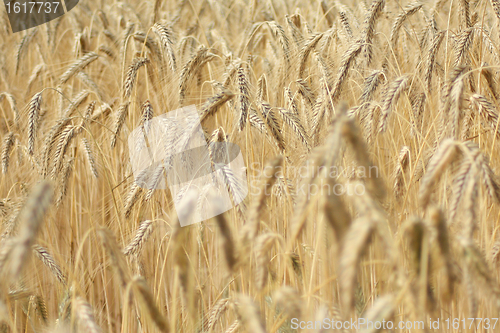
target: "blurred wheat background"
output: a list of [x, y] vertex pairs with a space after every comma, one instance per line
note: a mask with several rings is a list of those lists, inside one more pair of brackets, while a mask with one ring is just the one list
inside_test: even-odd
[[[372, 320], [425, 321], [425, 329], [394, 329], [401, 332], [429, 332], [428, 318], [498, 318], [500, 299], [498, 255], [500, 251], [499, 219], [500, 187], [498, 182], [500, 131], [498, 79], [500, 4], [497, 0], [421, 1], [191, 0], [130, 2], [83, 0], [64, 17], [24, 32], [11, 34], [6, 13], [2, 8], [0, 94], [1, 175], [0, 180], [0, 332], [293, 332], [291, 319], [309, 320], [365, 318]], [[233, 142], [240, 146], [246, 163], [250, 193], [241, 205], [208, 221], [180, 228], [170, 190], [145, 190], [134, 184], [127, 142], [128, 133], [155, 116], [192, 104], [197, 105], [207, 142]], [[499, 332], [500, 324], [494, 329], [440, 327], [441, 332]], [[325, 169], [304, 175], [296, 171], [307, 162]], [[333, 176], [323, 170], [347, 170]], [[329, 330], [304, 329], [313, 333]], [[232, 190], [230, 174], [226, 185]], [[353, 194], [350, 189], [365, 189]]]

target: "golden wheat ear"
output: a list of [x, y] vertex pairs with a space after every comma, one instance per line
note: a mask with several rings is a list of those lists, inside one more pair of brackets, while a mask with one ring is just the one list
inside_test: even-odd
[[149, 50], [155, 62], [161, 63], [162, 59], [162, 52], [159, 45], [158, 44], [154, 38], [149, 35], [146, 38], [146, 33], [142, 31], [136, 31], [132, 36], [135, 40], [146, 46]]
[[34, 94], [31, 100], [28, 107], [28, 153], [33, 156], [37, 129], [39, 124], [39, 115], [41, 106], [42, 98], [42, 92]]
[[342, 287], [341, 299], [347, 313], [351, 311], [354, 307], [354, 297], [355, 287], [357, 280], [357, 276], [358, 266], [362, 257], [366, 251], [369, 245], [374, 232], [375, 232], [375, 223], [368, 218], [360, 218], [354, 221], [353, 221], [345, 237], [344, 246], [341, 252], [339, 267], [341, 274], [339, 283]]
[[67, 279], [60, 266], [55, 259], [49, 252], [47, 249], [39, 245], [35, 244], [33, 247], [33, 251], [35, 254], [53, 274], [61, 284], [66, 285], [67, 283]]
[[242, 294], [239, 294], [235, 302], [239, 319], [238, 319], [241, 323], [249, 332], [258, 333], [266, 333], [265, 324], [262, 319], [260, 309], [250, 297]]
[[172, 71], [175, 72], [177, 68], [176, 55], [175, 57], [174, 46], [173, 33], [172, 28], [168, 26], [160, 23], [154, 23], [153, 29], [160, 39], [163, 48], [166, 53], [169, 66]]
[[118, 281], [124, 290], [131, 279], [130, 273], [123, 254], [118, 245], [114, 236], [110, 230], [104, 228], [99, 230], [98, 231], [98, 235], [101, 241], [103, 247], [105, 251], [109, 257], [110, 262], [110, 266], [115, 270]]
[[124, 99], [126, 99], [130, 98], [134, 86], [136, 81], [137, 75], [138, 72], [140, 68], [151, 62], [148, 58], [141, 57], [143, 58], [135, 58], [130, 66], [129, 66], [124, 83], [123, 88], [124, 93], [123, 94]]
[[60, 206], [63, 200], [66, 195], [68, 190], [69, 180], [73, 171], [74, 163], [74, 158], [69, 158], [63, 165], [61, 170], [57, 184], [58, 194], [57, 193], [56, 206], [58, 207]]
[[432, 76], [435, 68], [436, 58], [440, 46], [445, 36], [445, 31], [440, 31], [436, 33], [436, 34], [432, 42], [429, 47], [427, 54], [427, 58], [424, 76], [424, 79], [426, 83], [427, 92], [431, 94], [432, 80]]
[[118, 136], [123, 126], [128, 115], [129, 111], [130, 102], [128, 101], [121, 104], [116, 112], [116, 116], [114, 126], [113, 135], [111, 141], [111, 148], [114, 148], [118, 139]]
[[384, 78], [384, 72], [381, 70], [373, 70], [364, 80], [364, 84], [362, 93], [360, 97], [360, 101], [363, 105], [368, 102], [372, 100], [375, 93], [375, 92]]
[[35, 242], [36, 237], [40, 229], [45, 216], [52, 202], [53, 192], [53, 186], [51, 182], [47, 181], [43, 181], [36, 185], [33, 189], [27, 200], [21, 209], [16, 219], [19, 226], [19, 231], [18, 235], [14, 240], [14, 244], [9, 254], [9, 277], [6, 281], [15, 281], [20, 275], [23, 268], [26, 265], [28, 256], [31, 251], [31, 247]]
[[282, 309], [284, 314], [290, 319], [295, 318], [301, 318], [302, 310], [302, 306], [299, 293], [293, 288], [288, 286], [284, 286], [276, 290], [273, 294], [273, 298], [275, 302], [276, 306]]
[[141, 252], [144, 245], [153, 231], [154, 229], [154, 224], [152, 220], [148, 220], [141, 222], [133, 238], [127, 246], [122, 251], [125, 256], [133, 255], [138, 256]]
[[130, 188], [124, 204], [124, 217], [129, 218], [132, 212], [132, 210], [134, 206], [138, 201], [143, 194], [143, 189], [134, 181]]
[[[390, 294], [378, 297], [371, 307], [363, 314], [363, 318], [366, 318], [367, 322], [374, 322], [382, 320], [386, 320], [390, 321], [393, 318], [396, 307], [396, 301], [394, 296]], [[367, 328], [366, 331], [368, 333], [375, 333], [377, 330], [374, 328]]]
[[316, 47], [323, 36], [323, 33], [318, 33], [313, 35], [305, 42], [305, 43], [300, 52], [299, 57], [299, 63], [298, 74], [299, 78], [303, 78], [304, 76], [304, 72], [306, 68], [306, 63], [308, 58], [310, 54], [313, 50]]
[[277, 234], [271, 233], [267, 233], [259, 236], [255, 239], [255, 248], [254, 246], [256, 266], [255, 271], [255, 286], [258, 291], [262, 291], [265, 287], [267, 283], [268, 279], [269, 272], [270, 258], [269, 253], [273, 246], [277, 240], [281, 240]]
[[404, 179], [404, 175], [408, 168], [410, 160], [410, 148], [407, 146], [403, 146], [400, 151], [396, 165], [394, 173], [394, 184], [393, 188], [394, 192], [396, 198], [401, 198], [403, 193]]
[[161, 332], [168, 333], [171, 331], [170, 325], [167, 319], [160, 310], [156, 304], [154, 296], [147, 285], [145, 279], [138, 276], [133, 278], [132, 283], [134, 293], [135, 297], [139, 300], [139, 307], [143, 309], [149, 318]]
[[375, 32], [376, 24], [381, 15], [385, 5], [385, 0], [374, 0], [368, 13], [363, 23], [363, 27], [364, 26], [361, 39], [363, 45], [363, 53], [365, 60], [367, 66], [369, 66], [373, 59], [373, 40], [375, 36]]
[[246, 246], [252, 241], [254, 240], [257, 235], [261, 221], [260, 220], [264, 210], [266, 200], [270, 195], [271, 189], [275, 182], [278, 174], [282, 170], [283, 156], [278, 156], [269, 162], [269, 164], [264, 168], [264, 172], [262, 176], [259, 195], [252, 203], [249, 214], [249, 220], [241, 231], [242, 242]]
[[290, 62], [290, 55], [289, 40], [282, 26], [278, 23], [275, 21], [268, 21], [267, 23], [273, 35], [278, 41], [283, 53], [284, 58], [287, 64]]
[[239, 250], [235, 241], [233, 231], [223, 213], [216, 216], [216, 220], [218, 227], [220, 231], [222, 247], [223, 252], [227, 267], [229, 272], [233, 272], [238, 263], [239, 259], [238, 256]]
[[202, 325], [203, 329], [203, 332], [210, 332], [215, 326], [217, 322], [224, 314], [228, 309], [232, 303], [229, 298], [222, 298], [217, 301], [214, 305], [210, 307], [210, 310], [205, 317]]
[[424, 5], [418, 2], [414, 2], [406, 6], [403, 10], [397, 17], [394, 22], [392, 26], [391, 32], [390, 43], [391, 46], [394, 50], [396, 48], [396, 44], [399, 36], [399, 31], [403, 25], [404, 22], [411, 16], [418, 12]]
[[[4, 97], [5, 97], [8, 102], [10, 107], [13, 114], [13, 117], [15, 124], [18, 124], [20, 115], [18, 109], [16, 100], [13, 95], [7, 92], [2, 92], [4, 93], [0, 93], [0, 102], [2, 101]], [[28, 83], [27, 95], [29, 92], [30, 83]], [[36, 65], [35, 70], [37, 66]], [[31, 81], [31, 76], [30, 79]]]
[[363, 49], [364, 45], [362, 41], [357, 41], [350, 46], [347, 50], [342, 57], [337, 76], [335, 83], [332, 89], [331, 98], [334, 103], [339, 99], [344, 85], [349, 73], [349, 71], [354, 64], [355, 60]]
[[86, 138], [82, 138], [81, 143], [82, 141], [83, 148], [91, 173], [96, 179], [100, 177], [99, 176], [97, 166], [92, 149], [90, 144]]
[[102, 332], [101, 328], [97, 324], [95, 319], [94, 312], [90, 304], [85, 300], [81, 297], [76, 297], [73, 302], [73, 308], [74, 308], [80, 325], [85, 328], [86, 331], [90, 333], [98, 333]]
[[430, 198], [434, 184], [436, 184], [447, 168], [450, 165], [460, 157], [460, 153], [458, 147], [458, 142], [448, 139], [443, 141], [434, 154], [429, 162], [429, 164], [425, 174], [420, 184], [419, 199], [422, 206], [424, 209], [429, 204]]
[[249, 80], [246, 71], [247, 71], [245, 63], [241, 63], [238, 69], [238, 75], [237, 73], [238, 81], [239, 97], [240, 113], [238, 123], [238, 127], [239, 131], [243, 130], [246, 124], [248, 116], [248, 112], [250, 105], [250, 91]]
[[76, 74], [82, 70], [97, 59], [100, 56], [94, 52], [88, 52], [80, 58], [75, 61], [61, 76], [59, 80], [59, 85], [63, 85], [64, 84]]
[[36, 35], [38, 31], [38, 27], [33, 28], [29, 33], [27, 32], [23, 37], [17, 48], [15, 56], [15, 74], [18, 74], [20, 64], [26, 53], [32, 41], [34, 36]]
[[72, 125], [68, 125], [62, 130], [60, 138], [57, 144], [54, 154], [54, 162], [51, 175], [52, 179], [55, 179], [57, 174], [61, 171], [63, 164], [64, 158], [73, 139], [76, 131], [76, 127]]
[[455, 284], [457, 281], [457, 274], [454, 265], [454, 260], [452, 254], [452, 246], [447, 224], [443, 211], [433, 206], [429, 211], [429, 218], [431, 223], [431, 227], [435, 230], [436, 234], [437, 246], [439, 250], [439, 254], [442, 259], [444, 272], [444, 286], [441, 293], [444, 300], [449, 300], [453, 295]]
[[423, 222], [420, 218], [416, 217], [410, 217], [404, 224], [402, 227], [408, 250], [409, 264], [413, 276], [419, 276], [421, 272], [421, 264], [423, 260], [422, 256], [426, 254], [422, 251], [424, 244], [424, 240], [427, 236], [427, 231]]
[[396, 104], [402, 93], [407, 89], [410, 79], [410, 75], [403, 75], [390, 83], [384, 97], [383, 105], [381, 110], [382, 114], [380, 121], [379, 128], [379, 133], [386, 131], [387, 127], [388, 118], [393, 108]]
[[229, 90], [223, 87], [222, 88], [223, 90], [219, 93], [209, 98], [203, 105], [201, 109], [201, 115], [200, 120], [202, 123], [209, 117], [214, 116], [221, 107], [223, 105], [234, 97], [234, 94]]
[[1, 150], [1, 154], [2, 172], [4, 174], [6, 174], [8, 170], [10, 159], [10, 155], [15, 143], [15, 137], [13, 132], [10, 132], [4, 137]]
[[212, 59], [215, 56], [207, 51], [209, 50], [204, 46], [200, 45], [197, 51], [189, 60], [184, 66], [181, 71], [179, 78], [179, 105], [183, 106], [189, 82], [204, 64]]

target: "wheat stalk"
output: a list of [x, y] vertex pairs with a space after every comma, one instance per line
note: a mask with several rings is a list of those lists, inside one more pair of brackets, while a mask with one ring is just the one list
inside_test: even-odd
[[497, 137], [500, 137], [499, 118], [496, 108], [492, 103], [483, 96], [478, 94], [473, 94], [470, 98], [471, 104], [475, 106], [479, 110], [479, 114], [483, 120], [487, 123], [488, 127], [495, 133]]
[[155, 303], [154, 296], [149, 289], [147, 285], [145, 280], [141, 277], [134, 277], [132, 282], [134, 289], [134, 294], [141, 300], [140, 304], [146, 309], [146, 312], [152, 321], [160, 331], [166, 333], [170, 332], [170, 326], [167, 320], [160, 311]]
[[303, 76], [305, 69], [307, 60], [310, 54], [319, 42], [323, 36], [322, 32], [311, 36], [305, 43], [299, 55], [299, 65], [298, 74], [299, 78], [303, 78]]
[[133, 38], [143, 44], [149, 49], [153, 56], [154, 60], [160, 62], [162, 61], [162, 57], [161, 50], [158, 44], [155, 40], [155, 39], [146, 34], [145, 32], [141, 31], [137, 31], [133, 34]]
[[28, 109], [29, 124], [28, 127], [28, 154], [33, 155], [37, 129], [39, 124], [39, 115], [41, 106], [42, 96], [42, 91], [33, 96], [29, 104]]
[[223, 298], [218, 301], [210, 308], [210, 311], [207, 315], [203, 323], [203, 332], [208, 332], [214, 328], [216, 324], [218, 319], [226, 312], [230, 304], [230, 302], [228, 298]]
[[142, 57], [144, 58], [135, 58], [130, 66], [129, 66], [124, 83], [124, 89], [123, 87], [124, 93], [124, 98], [126, 99], [130, 98], [136, 79], [138, 70], [143, 66], [149, 63], [150, 63], [150, 59]]
[[3, 174], [6, 174], [8, 170], [10, 158], [10, 154], [15, 142], [14, 132], [10, 132], [5, 136], [3, 140], [1, 153], [2, 171]]
[[358, 265], [363, 255], [367, 248], [373, 233], [375, 225], [369, 218], [361, 218], [354, 221], [353, 222], [346, 235], [345, 244], [340, 257], [340, 270], [341, 274], [340, 279], [340, 283], [342, 287], [342, 293], [341, 295], [343, 303], [347, 310], [351, 310], [354, 305], [354, 287], [355, 287]]
[[169, 26], [158, 23], [154, 23], [153, 29], [160, 39], [161, 43], [167, 54], [167, 57], [170, 69], [174, 72], [176, 71], [176, 57], [174, 51], [173, 32]]
[[379, 129], [379, 133], [385, 132], [389, 115], [393, 107], [397, 102], [403, 92], [407, 89], [410, 77], [409, 75], [403, 75], [395, 80], [389, 85], [385, 95], [381, 112], [382, 114], [380, 120]]
[[92, 333], [97, 333], [102, 332], [101, 328], [97, 324], [93, 312], [91, 305], [81, 297], [77, 297], [74, 301], [74, 307], [80, 323], [85, 328], [87, 332]]
[[89, 166], [91, 172], [94, 177], [97, 178], [99, 177], [97, 168], [95, 160], [92, 151], [91, 147], [87, 139], [83, 138], [82, 139], [83, 149], [85, 153]]
[[459, 154], [458, 143], [450, 139], [446, 139], [441, 144], [436, 151], [429, 162], [426, 173], [421, 182], [419, 194], [420, 203], [424, 207], [428, 206], [433, 185], [437, 182], [450, 164], [457, 160]]
[[143, 191], [141, 187], [139, 187], [135, 181], [132, 185], [124, 205], [124, 215], [127, 219], [130, 215], [135, 204], [136, 204], [140, 197]]
[[38, 29], [36, 26], [33, 30], [28, 33], [25, 34], [22, 39], [17, 48], [15, 58], [16, 65], [15, 66], [15, 71], [16, 75], [18, 73], [21, 61], [27, 51], [28, 48], [31, 42], [38, 31]]
[[361, 41], [357, 41], [350, 46], [347, 50], [342, 57], [340, 66], [339, 67], [336, 81], [332, 89], [331, 98], [334, 102], [338, 100], [342, 91], [343, 86], [347, 78], [350, 69], [354, 64], [356, 57], [360, 54], [363, 49], [363, 45], [364, 45]]
[[83, 72], [79, 72], [76, 76], [82, 83], [90, 89], [98, 96], [99, 100], [103, 100], [104, 96], [102, 91], [97, 84], [89, 75], [82, 71]]
[[403, 146], [400, 151], [399, 155], [394, 174], [394, 187], [393, 187], [396, 198], [400, 198], [402, 194], [404, 178], [404, 174], [408, 167], [410, 158], [410, 150], [408, 146]]
[[398, 40], [399, 35], [399, 31], [406, 20], [411, 16], [418, 12], [423, 6], [423, 4], [416, 2], [412, 2], [403, 8], [403, 12], [398, 15], [394, 22], [392, 26], [390, 39], [390, 43], [392, 48], [396, 48], [396, 44]]
[[289, 54], [290, 54], [289, 45], [289, 40], [282, 26], [280, 25], [275, 21], [268, 21], [267, 23], [273, 35], [277, 38], [282, 49], [283, 55], [287, 63], [289, 63], [290, 59]]
[[35, 244], [34, 246], [33, 244], [33, 250], [36, 255], [49, 269], [58, 280], [64, 285], [66, 285], [66, 278], [61, 269], [59, 265], [53, 257], [48, 251], [47, 249], [39, 245]]
[[20, 115], [18, 110], [16, 101], [13, 95], [9, 93], [5, 92], [4, 92], [0, 94], [0, 101], [5, 97], [9, 103], [11, 110], [13, 114], [15, 123], [17, 124], [19, 121], [19, 119]]
[[374, 0], [364, 22], [364, 28], [362, 34], [362, 44], [364, 44], [363, 50], [367, 65], [370, 65], [373, 57], [372, 45], [375, 34], [375, 28], [377, 21], [380, 16], [385, 5], [385, 0]]
[[102, 243], [103, 247], [108, 255], [110, 259], [110, 264], [115, 271], [121, 284], [122, 288], [125, 288], [131, 279], [129, 271], [127, 268], [126, 262], [122, 252], [119, 249], [114, 236], [111, 231], [103, 228], [103, 229], [98, 230], [98, 235]]
[[[395, 300], [392, 294], [388, 294], [380, 297], [373, 303], [372, 307], [367, 310], [362, 316], [368, 321], [374, 322], [382, 320], [391, 320], [388, 318], [392, 318], [393, 314], [395, 310], [395, 303], [394, 305]], [[377, 331], [374, 327], [368, 327], [362, 331], [365, 333], [373, 333]]]
[[180, 75], [179, 82], [179, 103], [182, 107], [184, 100], [189, 81], [199, 70], [203, 64], [210, 60], [214, 56], [207, 52], [209, 51], [202, 44], [198, 49], [194, 56], [190, 59], [182, 69]]
[[261, 235], [255, 239], [255, 259], [256, 263], [255, 280], [255, 285], [258, 291], [262, 291], [267, 283], [269, 271], [269, 253], [273, 244], [274, 244], [277, 239], [276, 235], [272, 233], [267, 233]]
[[[454, 65], [455, 67], [465, 62], [467, 53], [469, 49], [472, 44], [474, 36], [474, 28], [468, 28], [459, 35], [458, 40], [455, 47], [455, 60]], [[469, 0], [463, 0], [462, 2], [466, 2]]]
[[236, 265], [238, 260], [237, 255], [237, 249], [236, 244], [234, 240], [233, 233], [223, 213], [216, 216], [216, 221], [218, 226], [221, 233], [222, 246], [224, 253], [225, 260], [229, 271], [233, 271]]
[[69, 179], [73, 170], [73, 165], [74, 159], [72, 158], [65, 163], [61, 171], [61, 175], [58, 184], [59, 192], [58, 196], [56, 200], [56, 206], [58, 207], [62, 202], [67, 193], [67, 191]]
[[285, 123], [295, 132], [297, 136], [308, 149], [310, 149], [309, 141], [310, 141], [309, 137], [306, 131], [299, 118], [297, 113], [288, 110], [283, 108], [277, 108], [280, 115]]
[[123, 254], [127, 256], [132, 254], [136, 256], [140, 254], [143, 246], [145, 242], [146, 242], [153, 231], [153, 221], [148, 220], [141, 222], [136, 232], [134, 237], [130, 243], [123, 249]]
[[260, 218], [263, 212], [265, 201], [265, 199], [269, 196], [271, 187], [272, 187], [276, 180], [277, 174], [280, 171], [283, 160], [281, 156], [279, 156], [268, 163], [268, 167], [265, 168], [262, 177], [259, 195], [257, 199], [253, 201], [252, 206], [250, 210], [250, 219], [242, 231], [243, 237], [243, 243], [246, 244], [255, 238], [259, 230]]
[[99, 55], [94, 52], [88, 52], [80, 58], [75, 61], [61, 76], [59, 80], [59, 85], [63, 85], [64, 84], [72, 77], [76, 74], [81, 71], [91, 63], [96, 60], [99, 56]]
[[238, 69], [238, 82], [239, 94], [240, 114], [238, 124], [238, 128], [241, 132], [243, 130], [246, 124], [248, 115], [248, 110], [250, 106], [250, 101], [249, 81], [246, 72], [246, 67], [242, 62]]
[[234, 97], [234, 94], [229, 90], [224, 88], [221, 92], [209, 98], [202, 106], [201, 111], [200, 121], [203, 122], [209, 117], [215, 115], [222, 105], [223, 105]]
[[262, 321], [259, 308], [255, 304], [249, 296], [243, 295], [242, 294], [238, 296], [236, 304], [239, 316], [239, 320], [246, 329], [251, 332], [258, 333], [265, 333], [266, 331], [264, 322]]
[[60, 172], [66, 152], [75, 134], [75, 126], [68, 125], [61, 131], [61, 136], [57, 144], [56, 149], [54, 153], [54, 163], [52, 171], [52, 178], [55, 179], [56, 175]]
[[115, 148], [118, 136], [118, 135], [125, 122], [127, 116], [130, 103], [131, 102], [126, 102], [121, 104], [118, 109], [116, 113], [116, 117], [114, 125], [113, 136], [111, 140], [111, 148]]
[[28, 199], [22, 208], [17, 218], [20, 225], [19, 235], [15, 240], [15, 244], [10, 253], [10, 277], [13, 281], [17, 279], [22, 269], [25, 265], [32, 246], [39, 231], [45, 215], [51, 203], [53, 192], [53, 188], [50, 182], [46, 181], [43, 181], [34, 188]]

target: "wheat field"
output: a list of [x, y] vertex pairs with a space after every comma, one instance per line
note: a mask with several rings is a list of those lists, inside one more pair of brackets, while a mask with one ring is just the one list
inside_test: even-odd
[[[499, 266], [500, 143], [499, 93], [500, 57], [500, 1], [446, 1], [238, 0], [118, 1], [84, 0], [59, 19], [14, 35], [2, 8], [0, 99], [1, 174], [0, 179], [0, 332], [356, 332], [496, 332], [500, 303]], [[127, 136], [155, 117], [186, 106], [196, 105], [207, 144], [230, 142], [239, 145], [245, 164], [249, 191], [244, 201], [224, 214], [182, 228], [170, 189], [143, 189], [133, 179]], [[316, 323], [357, 321], [384, 322], [384, 326], [328, 327]], [[224, 178], [234, 201], [239, 192], [229, 171]], [[387, 321], [409, 324], [403, 327], [385, 327]], [[188, 212], [201, 205], [191, 197]], [[154, 183], [166, 178], [162, 170], [155, 175]]]

